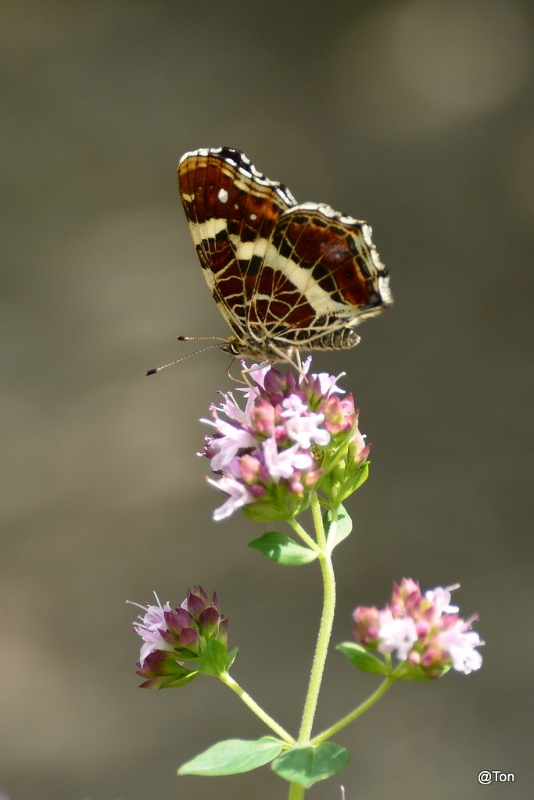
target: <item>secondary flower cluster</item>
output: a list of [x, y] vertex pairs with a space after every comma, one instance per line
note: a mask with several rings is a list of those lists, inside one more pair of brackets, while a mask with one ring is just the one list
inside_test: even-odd
[[420, 667], [428, 678], [438, 677], [451, 667], [466, 674], [481, 667], [482, 657], [475, 648], [483, 644], [477, 632], [471, 630], [472, 622], [479, 618], [474, 615], [466, 621], [458, 616], [459, 607], [450, 605], [452, 587], [448, 588], [438, 587], [422, 595], [418, 584], [411, 579], [403, 579], [399, 586], [394, 582], [391, 602], [381, 611], [375, 607], [358, 607], [354, 612], [355, 628], [353, 634], [356, 642], [370, 649], [377, 649], [382, 653], [395, 653], [399, 661], [406, 661], [409, 667]]
[[212, 420], [201, 420], [215, 428], [215, 435], [207, 437], [203, 454], [210, 459], [213, 471], [221, 475], [219, 481], [209, 481], [230, 496], [228, 500], [214, 512], [214, 520], [224, 519], [241, 507], [254, 506], [255, 518], [281, 518], [297, 513], [306, 507], [310, 491], [317, 487], [322, 478], [338, 462], [341, 448], [348, 457], [354, 471], [367, 457], [369, 449], [358, 429], [358, 414], [351, 394], [341, 399], [336, 377], [326, 374], [309, 374], [311, 356], [303, 365], [302, 372], [295, 377], [289, 369], [285, 375], [271, 366], [253, 366], [248, 374], [254, 383], [244, 391], [247, 405], [242, 409], [232, 393], [224, 394], [221, 406], [211, 405]]
[[144, 613], [138, 616], [133, 629], [144, 641], [141, 648], [138, 675], [147, 679], [141, 688], [158, 688], [180, 685], [192, 679], [199, 673], [183, 668], [183, 662], [199, 660], [205, 651], [208, 643], [214, 640], [221, 643], [226, 651], [228, 635], [227, 629], [228, 621], [221, 616], [216, 594], [210, 599], [201, 587], [194, 587], [180, 606], [173, 610], [167, 602], [163, 606], [154, 592], [158, 605], [131, 603], [142, 609]]

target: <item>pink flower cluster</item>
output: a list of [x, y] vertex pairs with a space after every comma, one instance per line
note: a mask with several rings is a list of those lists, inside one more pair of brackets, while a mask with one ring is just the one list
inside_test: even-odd
[[213, 471], [221, 475], [219, 480], [209, 482], [230, 496], [228, 500], [214, 512], [214, 519], [222, 520], [238, 509], [256, 502], [271, 503], [281, 507], [288, 497], [303, 498], [309, 490], [315, 488], [323, 473], [322, 453], [348, 437], [359, 461], [364, 461], [370, 451], [357, 427], [358, 417], [351, 394], [341, 400], [336, 378], [325, 373], [308, 375], [312, 357], [304, 363], [302, 373], [296, 377], [289, 371], [284, 375], [271, 366], [253, 366], [248, 374], [254, 383], [244, 391], [247, 405], [242, 409], [232, 393], [223, 394], [224, 399], [220, 406], [211, 405], [212, 420], [201, 420], [215, 428], [215, 435], [207, 437], [203, 454], [210, 459]]
[[215, 638], [227, 643], [227, 620], [221, 617], [216, 594], [210, 599], [201, 587], [194, 587], [188, 593], [186, 598], [180, 606], [173, 610], [168, 603], [162, 604], [155, 593], [157, 605], [146, 604], [145, 606], [130, 601], [126, 601], [141, 608], [144, 613], [139, 615], [133, 629], [143, 640], [140, 655], [140, 666], [144, 667], [152, 654], [161, 651], [165, 651], [175, 653], [184, 660], [198, 658], [202, 645], [202, 639]]
[[466, 621], [458, 615], [459, 608], [450, 604], [452, 587], [446, 588], [439, 587], [422, 594], [418, 584], [411, 579], [403, 579], [399, 586], [394, 582], [391, 602], [382, 611], [374, 607], [358, 607], [353, 614], [355, 625], [353, 634], [356, 642], [370, 649], [377, 649], [382, 653], [395, 653], [399, 661], [405, 661], [413, 667], [421, 667], [428, 677], [438, 677], [450, 667], [467, 674], [480, 668], [483, 658], [475, 648], [483, 644], [477, 632], [471, 630], [472, 624], [478, 617], [474, 615]]

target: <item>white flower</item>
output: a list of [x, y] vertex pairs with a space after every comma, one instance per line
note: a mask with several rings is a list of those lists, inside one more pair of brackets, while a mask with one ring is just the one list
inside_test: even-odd
[[436, 619], [440, 617], [443, 613], [452, 614], [459, 612], [459, 607], [457, 606], [450, 605], [451, 596], [451, 592], [449, 588], [436, 587], [434, 590], [429, 590], [425, 592], [425, 596], [433, 605]]
[[140, 652], [140, 661], [142, 667], [146, 659], [151, 653], [157, 650], [165, 650], [170, 651], [174, 648], [164, 640], [161, 634], [160, 630], [167, 631], [167, 624], [164, 615], [165, 611], [172, 611], [171, 607], [167, 604], [162, 606], [156, 593], [154, 592], [158, 605], [153, 605], [143, 606], [137, 603], [130, 601], [126, 602], [139, 607], [146, 613], [138, 616], [139, 622], [134, 623], [134, 631], [142, 638], [144, 642]]
[[272, 437], [263, 443], [263, 448], [265, 461], [265, 465], [272, 479], [277, 483], [281, 478], [288, 479], [292, 477], [295, 470], [303, 470], [309, 468], [313, 463], [311, 458], [308, 454], [297, 452], [299, 447], [298, 443], [286, 449], [279, 452], [277, 446], [276, 439]]
[[288, 436], [295, 441], [303, 449], [309, 449], [313, 441], [320, 446], [326, 446], [330, 440], [330, 433], [326, 430], [318, 427], [324, 420], [324, 415], [310, 412], [306, 403], [305, 404], [297, 394], [293, 394], [283, 400], [282, 405], [286, 409], [281, 415], [286, 421], [285, 425]]
[[387, 608], [379, 612], [379, 625], [378, 638], [381, 640], [378, 648], [380, 652], [384, 653], [396, 651], [397, 658], [402, 661], [406, 659], [408, 654], [418, 637], [414, 620], [410, 617], [394, 618], [390, 609]]
[[215, 510], [213, 516], [214, 520], [219, 521], [228, 517], [240, 508], [254, 500], [253, 496], [244, 485], [233, 477], [223, 476], [218, 482], [208, 478], [208, 482], [224, 492], [230, 495], [227, 501], [221, 506]]
[[[329, 375], [328, 373], [311, 374], [312, 379], [318, 379], [321, 393], [327, 397], [334, 393], [344, 393], [346, 391], [337, 386], [337, 381], [347, 373], [343, 372], [336, 376]], [[302, 365], [302, 373], [306, 376], [311, 365], [312, 356], [308, 356]], [[299, 386], [302, 382], [302, 375], [299, 381]]]
[[260, 364], [254, 364], [247, 370], [247, 374], [250, 374], [251, 378], [264, 390], [264, 383], [266, 374], [271, 370], [271, 364], [263, 362]]
[[453, 668], [466, 674], [479, 669], [482, 664], [482, 655], [474, 648], [484, 644], [477, 632], [468, 630], [472, 622], [458, 619], [454, 626], [439, 633], [436, 638], [439, 645], [442, 649], [449, 653], [452, 661]]
[[234, 458], [240, 449], [244, 449], [256, 446], [256, 440], [250, 433], [218, 418], [214, 421], [203, 419], [201, 421], [207, 424], [214, 426], [222, 436], [211, 440], [209, 446], [211, 451], [215, 451], [211, 461], [212, 469], [216, 472], [221, 470], [229, 464]]
[[223, 394], [224, 400], [220, 407], [214, 407], [215, 411], [219, 411], [223, 413], [229, 418], [243, 425], [243, 424], [250, 425], [252, 421], [251, 418], [251, 413], [254, 407], [254, 396], [248, 398], [248, 400], [245, 410], [241, 409], [232, 392], [225, 394]]

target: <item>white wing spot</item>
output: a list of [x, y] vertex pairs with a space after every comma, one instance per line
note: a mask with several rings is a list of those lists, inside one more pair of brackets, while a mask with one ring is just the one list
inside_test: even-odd
[[223, 188], [221, 188], [218, 194], [218, 198], [221, 202], [226, 203], [228, 200], [228, 192]]
[[257, 215], [252, 213], [250, 216], [251, 221], [252, 220], [256, 220], [257, 219]]

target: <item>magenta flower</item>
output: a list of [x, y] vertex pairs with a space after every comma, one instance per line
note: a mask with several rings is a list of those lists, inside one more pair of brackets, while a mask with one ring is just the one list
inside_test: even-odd
[[[210, 483], [229, 495], [228, 500], [213, 513], [216, 520], [225, 519], [240, 508], [256, 518], [274, 519], [291, 517], [308, 506], [311, 491], [319, 488], [328, 493], [332, 483], [324, 484], [323, 480], [335, 466], [338, 492], [350, 480], [356, 485], [354, 474], [360, 470], [370, 451], [358, 429], [358, 414], [351, 395], [341, 399], [336, 377], [325, 374], [308, 374], [312, 359], [308, 357], [297, 377], [289, 370], [285, 375], [270, 365], [252, 367], [249, 373], [252, 385], [243, 391], [246, 398], [246, 407], [242, 409], [232, 392], [224, 395], [220, 406], [211, 405], [212, 420], [203, 420], [215, 429], [214, 436], [207, 436], [203, 455], [210, 459], [213, 471], [221, 476], [218, 480], [209, 479]], [[339, 502], [352, 491], [351, 484]]]
[[470, 629], [477, 615], [465, 620], [458, 616], [458, 607], [450, 604], [452, 588], [438, 587], [422, 595], [418, 584], [411, 579], [403, 579], [399, 585], [394, 584], [391, 601], [384, 609], [358, 607], [353, 614], [355, 625], [353, 635], [357, 643], [369, 649], [375, 649], [382, 653], [394, 653], [400, 662], [407, 662], [407, 669], [398, 673], [398, 677], [411, 678], [410, 668], [421, 668], [428, 678], [438, 677], [451, 667], [466, 674], [479, 669], [482, 663], [482, 657], [476, 648], [483, 644], [478, 633]]

